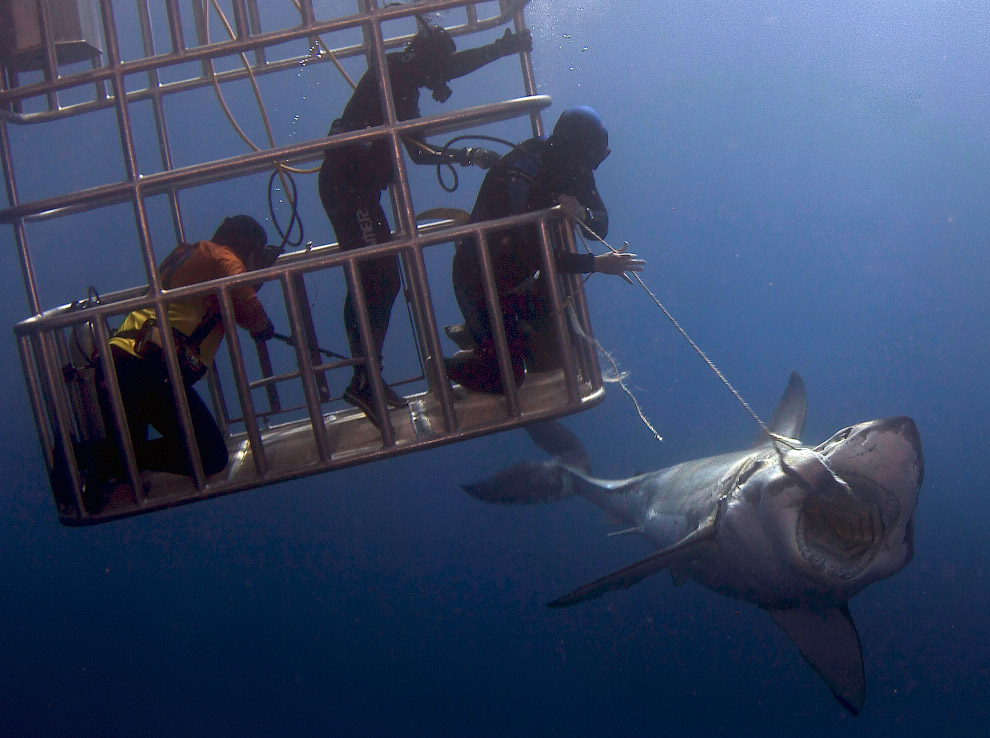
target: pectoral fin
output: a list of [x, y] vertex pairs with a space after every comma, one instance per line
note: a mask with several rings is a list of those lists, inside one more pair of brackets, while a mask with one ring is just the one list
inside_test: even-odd
[[717, 516], [713, 516], [708, 522], [671, 546], [597, 580], [583, 586], [551, 602], [547, 606], [553, 608], [566, 607], [597, 598], [607, 593], [630, 588], [649, 576], [665, 569], [683, 554], [685, 550], [712, 537], [717, 529]]
[[769, 613], [776, 623], [788, 634], [812, 668], [822, 677], [837, 699], [851, 714], [856, 715], [861, 711], [865, 700], [865, 680], [861, 642], [847, 605], [818, 611], [806, 608], [768, 609]]

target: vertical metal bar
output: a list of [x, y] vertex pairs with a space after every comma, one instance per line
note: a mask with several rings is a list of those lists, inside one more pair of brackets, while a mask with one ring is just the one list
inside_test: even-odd
[[384, 397], [384, 388], [377, 348], [372, 342], [372, 331], [368, 314], [366, 297], [360, 275], [360, 267], [358, 259], [352, 257], [345, 266], [345, 275], [358, 325], [364, 359], [364, 368], [371, 385], [375, 410], [382, 423], [380, 428], [384, 447], [394, 446], [394, 432]]
[[[271, 378], [274, 374], [271, 359], [266, 342], [262, 341], [256, 341], [255, 344], [259, 363], [263, 378]], [[265, 388], [269, 406], [269, 411], [273, 414], [277, 413], [281, 411], [281, 405], [276, 384], [272, 383], [266, 383]]]
[[[537, 95], [537, 87], [531, 52], [523, 50], [519, 55], [523, 78], [524, 91], [527, 96]], [[536, 110], [530, 114], [531, 124], [534, 136], [543, 136], [545, 131], [540, 110]], [[517, 34], [526, 28], [522, 3], [513, 16], [514, 29]]]
[[[302, 341], [296, 339], [294, 346], [301, 381], [320, 462], [324, 464], [329, 463], [330, 453], [325, 425], [320, 405], [318, 389], [310, 358]], [[296, 293], [294, 275], [284, 274], [280, 277], [288, 316], [293, 336], [303, 336], [303, 321], [298, 302], [299, 297]]]
[[312, 0], [299, 0], [299, 9], [303, 26], [311, 26], [315, 21], [315, 12], [313, 7]]
[[197, 490], [203, 490], [207, 484], [201, 456], [195, 434], [181, 370], [178, 361], [178, 355], [166, 305], [162, 303], [156, 303], [156, 319], [161, 327], [162, 347], [180, 423], [194, 484]]
[[172, 50], [175, 55], [185, 50], [185, 44], [184, 37], [179, 9], [177, 4], [177, 0], [165, 0]]
[[[139, 506], [144, 505], [146, 501], [130, 430], [126, 417], [112, 353], [108, 341], [108, 334], [105, 321], [101, 319], [93, 321], [96, 341], [98, 349], [97, 353], [111, 406], [111, 412], [119, 442], [118, 448], [124, 461], [125, 469], [131, 486], [133, 502]], [[108, 427], [107, 431], [109, 436], [110, 431]]]
[[424, 257], [420, 248], [414, 248], [407, 253], [404, 262], [408, 270], [410, 288], [418, 332], [426, 344], [423, 358], [429, 389], [439, 397], [446, 432], [455, 432], [458, 427], [457, 417], [453, 407], [453, 398], [443, 359], [443, 354], [433, 309]]
[[250, 30], [247, 9], [243, 0], [231, 0], [234, 19], [234, 26], [237, 39], [244, 39], [250, 35]]
[[[58, 329], [50, 332], [50, 338], [54, 347], [54, 354], [55, 366], [61, 368], [66, 366], [69, 362], [69, 352], [64, 329]], [[66, 380], [66, 391], [70, 394], [69, 404], [72, 409], [73, 426], [69, 431], [75, 433], [80, 438], [84, 438], [79, 432], [81, 424], [77, 415], [75, 406], [72, 401], [71, 392], [68, 388], [69, 384]], [[66, 378], [63, 371], [63, 379]]]
[[[208, 43], [206, 17], [208, 10], [199, 0], [195, 0], [192, 3], [195, 28], [198, 46], [206, 46]], [[201, 70], [201, 76], [206, 79], [210, 79], [212, 58], [205, 58], [200, 62]]]
[[570, 333], [560, 294], [560, 285], [551, 232], [546, 219], [540, 219], [539, 226], [541, 257], [543, 269], [542, 278], [546, 278], [546, 292], [550, 302], [550, 316], [552, 320], [567, 391], [568, 401], [572, 405], [579, 401], [574, 355], [571, 348]]
[[[298, 306], [302, 323], [303, 332], [299, 334], [293, 334], [298, 341], [304, 341], [310, 355], [310, 360], [313, 365], [318, 365], [322, 363], [318, 345], [318, 341], [303, 273], [299, 272], [291, 276], [294, 286], [295, 293], [300, 302]], [[331, 395], [325, 372], [314, 372], [320, 399], [323, 402], [329, 402]]]
[[31, 338], [23, 336], [17, 336], [17, 342], [30, 403], [39, 435], [39, 439], [46, 468], [51, 469], [53, 464], [54, 456], [54, 446], [47, 417], [36, 357], [31, 351]]
[[[258, 476], [264, 478], [269, 468], [261, 436], [244, 362], [244, 358], [237, 329], [232, 329], [227, 334], [228, 349], [236, 388], [241, 408], [241, 413], [252, 452], [252, 456]], [[236, 326], [233, 305], [228, 289], [222, 289], [220, 293], [220, 306], [225, 326]]]
[[150, 287], [157, 296], [161, 294], [161, 285], [155, 262], [155, 258], [144, 199], [140, 187], [136, 148], [127, 103], [125, 86], [122, 71], [116, 27], [111, 0], [101, 0], [104, 24], [104, 33], [107, 49], [108, 62], [113, 72], [112, 80], [122, 153], [128, 181], [134, 183], [132, 204], [140, 243]]
[[[316, 22], [315, 17], [315, 12], [312, 4], [312, 0], [299, 0], [297, 7], [299, 11], [301, 20], [300, 26], [306, 28], [310, 27]], [[309, 51], [309, 56], [312, 57], [320, 52], [319, 39], [318, 35], [312, 35], [308, 37]]]
[[[138, 18], [142, 41], [145, 57], [150, 57], [155, 55], [155, 46], [149, 8], [148, 7], [148, 0], [138, 0], [137, 6], [138, 10]], [[157, 68], [149, 70], [149, 80], [155, 80], [157, 77]]]
[[[50, 338], [42, 334], [35, 336], [35, 355], [39, 358], [43, 376], [48, 389], [54, 425], [54, 439], [53, 463], [55, 462], [60, 448], [69, 473], [73, 488], [73, 501], [75, 502], [77, 514], [89, 517], [82, 499], [82, 481], [80, 471], [75, 456], [73, 439], [69, 431], [72, 424], [72, 414], [65, 393], [65, 382]], [[52, 472], [52, 466], [47, 471]]]
[[362, 11], [369, 19], [362, 27], [365, 43], [369, 53], [368, 63], [370, 69], [374, 69], [381, 94], [379, 95], [385, 123], [389, 125], [394, 125], [396, 118], [394, 102], [392, 98], [392, 90], [386, 60], [386, 54], [382, 37], [381, 23], [375, 13], [375, 7], [374, 0], [359, 0], [359, 5]]
[[[58, 66], [57, 53], [53, 31], [51, 10], [49, 4], [49, 0], [39, 0], [37, 4], [40, 36], [44, 55], [42, 68], [45, 81], [50, 84], [58, 79]], [[59, 109], [58, 93], [51, 89], [46, 93], [49, 111], [55, 111]]]
[[219, 382], [218, 375], [215, 367], [211, 367], [207, 372], [205, 377], [218, 426], [225, 437], [229, 435], [230, 430], [230, 417], [222, 387]]
[[[95, 89], [95, 100], [107, 100], [109, 97], [105, 80], [101, 79], [97, 79], [94, 85]], [[99, 55], [94, 55], [90, 60], [90, 65], [92, 69], [97, 70], [100, 68], [100, 59]]]
[[487, 234], [479, 231], [477, 240], [478, 257], [482, 275], [487, 307], [489, 311], [489, 322], [495, 345], [504, 394], [510, 416], [518, 417], [521, 413], [508, 345], [500, 297], [496, 284], [492, 262], [487, 243]]
[[[173, 165], [161, 92], [159, 69], [156, 67], [148, 70], [148, 79], [149, 91], [159, 148], [159, 152], [163, 171], [172, 171]], [[156, 51], [147, 0], [143, 0], [139, 5], [141, 26], [146, 56], [150, 57], [155, 55]], [[169, 205], [177, 241], [184, 241], [184, 233], [178, 199], [177, 192], [173, 187], [168, 190]]]
[[[37, 281], [28, 247], [27, 235], [23, 220], [18, 219], [11, 224], [13, 228], [18, 251], [18, 256], [30, 310], [33, 315], [41, 314], [41, 304]], [[19, 198], [15, 179], [11, 145], [6, 121], [0, 121], [0, 155], [7, 193], [8, 204], [13, 207], [19, 204]]]
[[[257, 0], [248, 0], [247, 4], [247, 8], [249, 24], [249, 33], [254, 34], [258, 34], [262, 33], [262, 29]], [[254, 50], [256, 63], [259, 67], [267, 64], [265, 46], [259, 46]]]
[[[603, 385], [596, 349], [593, 339], [593, 333], [586, 295], [581, 281], [577, 275], [564, 275], [568, 280], [568, 290], [575, 313], [582, 330], [589, 339], [579, 341], [581, 370], [585, 380], [590, 382], [593, 391], [597, 392]], [[567, 227], [562, 223], [558, 223], [558, 230], [563, 240], [564, 248], [574, 252], [576, 248], [573, 228]]]

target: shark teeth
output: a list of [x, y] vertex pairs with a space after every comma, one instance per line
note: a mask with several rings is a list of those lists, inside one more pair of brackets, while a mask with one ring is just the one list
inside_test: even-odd
[[842, 499], [826, 500], [815, 494], [809, 494], [801, 508], [796, 525], [796, 542], [802, 557], [814, 568], [832, 578], [843, 580], [855, 578], [864, 572], [876, 557], [883, 539], [883, 528], [879, 511], [875, 505], [848, 494]]

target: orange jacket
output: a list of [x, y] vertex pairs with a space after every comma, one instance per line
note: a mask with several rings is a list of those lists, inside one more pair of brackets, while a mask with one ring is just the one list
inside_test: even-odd
[[[229, 247], [204, 240], [192, 245], [182, 244], [165, 259], [160, 268], [164, 287], [171, 289], [248, 272], [242, 259]], [[213, 294], [176, 301], [169, 304], [168, 315], [171, 327], [190, 337], [208, 317], [219, 312], [219, 300]], [[253, 334], [262, 330], [268, 325], [269, 319], [256, 294], [255, 288], [249, 285], [241, 285], [230, 290], [236, 322], [243, 328]], [[223, 321], [218, 321], [213, 329], [203, 339], [199, 347], [199, 358], [204, 364], [211, 365], [220, 342], [224, 335]], [[134, 311], [127, 316], [119, 329], [130, 334], [155, 316], [154, 309], [150, 307]], [[136, 356], [135, 339], [115, 336], [109, 342]]]

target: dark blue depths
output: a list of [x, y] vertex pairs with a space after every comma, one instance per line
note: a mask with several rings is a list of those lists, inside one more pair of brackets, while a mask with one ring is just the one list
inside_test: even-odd
[[[819, 442], [844, 425], [886, 415], [909, 414], [920, 427], [927, 459], [912, 564], [852, 600], [866, 658], [868, 701], [861, 717], [848, 718], [780, 631], [755, 608], [661, 576], [571, 611], [547, 611], [544, 602], [647, 553], [642, 541], [606, 538], [600, 512], [578, 500], [539, 508], [487, 507], [462, 495], [459, 486], [535, 453], [522, 433], [508, 434], [87, 530], [60, 528], [47, 495], [12, 339], [2, 343], [9, 374], [3, 394], [6, 485], [0, 516], [0, 558], [7, 576], [0, 617], [0, 734], [13, 736], [522, 735], [927, 735], [990, 730], [988, 548], [985, 410], [988, 319], [986, 311], [990, 104], [981, 82], [990, 76], [985, 48], [990, 12], [983, 3], [828, 3], [564, 3], [536, 1], [529, 8], [540, 89], [555, 97], [551, 116], [570, 104], [591, 103], [607, 118], [614, 152], [597, 177], [611, 212], [612, 236], [650, 261], [644, 278], [762, 414], [769, 414], [792, 368], [802, 372], [810, 394], [806, 440]], [[665, 442], [654, 442], [616, 389], [602, 406], [566, 422], [587, 444], [600, 475], [620, 476], [746, 445], [755, 433], [750, 421], [643, 294], [614, 280], [596, 276], [588, 283], [598, 338], [617, 358]], [[340, 108], [316, 87], [299, 103], [285, 90], [268, 90], [286, 125], [297, 110], [315, 132]], [[58, 231], [83, 270], [95, 248], [114, 249], [115, 231], [79, 245]], [[13, 287], [2, 298], [8, 326], [24, 316], [24, 300]], [[313, 191], [307, 214], [314, 238], [331, 238]], [[456, 103], [485, 98], [466, 78], [453, 84]], [[13, 276], [17, 269], [9, 230], [3, 237], [3, 267]], [[322, 295], [329, 319], [339, 320], [339, 295]], [[476, 183], [468, 179], [453, 200], [464, 208]]]

